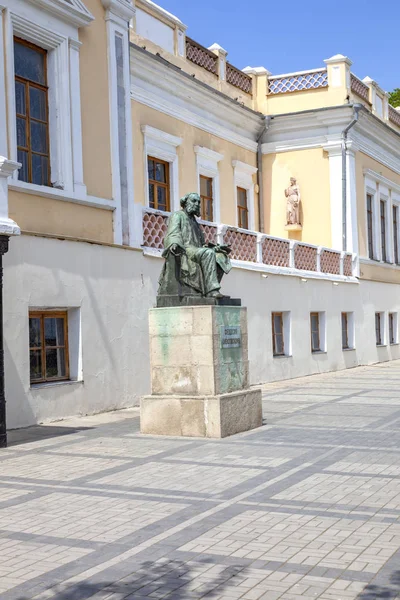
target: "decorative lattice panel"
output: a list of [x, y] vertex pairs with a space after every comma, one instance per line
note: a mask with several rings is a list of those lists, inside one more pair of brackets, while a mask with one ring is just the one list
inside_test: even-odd
[[353, 74], [351, 72], [351, 91], [367, 102], [369, 102], [369, 87], [366, 85], [359, 79]]
[[284, 267], [289, 267], [290, 243], [285, 241], [272, 238], [265, 238], [262, 243], [262, 262], [267, 265], [279, 266]]
[[340, 253], [328, 250], [322, 250], [320, 258], [320, 264], [321, 272], [326, 273], [335, 274], [340, 275]]
[[206, 244], [207, 243], [211, 243], [216, 244], [217, 242], [217, 227], [215, 226], [209, 225], [202, 223], [201, 224], [201, 228], [203, 232]]
[[230, 257], [234, 259], [245, 261], [256, 262], [257, 258], [257, 236], [240, 232], [233, 229], [228, 229], [224, 236], [224, 244], [230, 246], [232, 250]]
[[269, 79], [269, 94], [275, 94], [293, 92], [319, 88], [328, 86], [328, 78], [326, 70], [315, 71], [315, 72], [272, 78]]
[[218, 59], [216, 55], [190, 38], [186, 37], [186, 56], [188, 60], [212, 73], [216, 76], [218, 73]]
[[163, 242], [167, 229], [167, 224], [168, 216], [154, 213], [144, 213], [143, 218], [143, 245], [149, 247], [161, 249], [163, 248]]
[[252, 79], [248, 74], [244, 73], [232, 65], [228, 63], [226, 65], [226, 78], [227, 82], [236, 87], [249, 94], [252, 94]]
[[347, 254], [344, 256], [343, 271], [344, 275], [347, 276], [352, 276], [352, 256], [351, 254]]
[[400, 127], [400, 112], [399, 112], [394, 108], [390, 105], [389, 106], [389, 120], [393, 123], [399, 127]]
[[294, 251], [294, 258], [295, 268], [303, 270], [313, 271], [317, 271], [317, 248], [305, 245], [296, 245]]

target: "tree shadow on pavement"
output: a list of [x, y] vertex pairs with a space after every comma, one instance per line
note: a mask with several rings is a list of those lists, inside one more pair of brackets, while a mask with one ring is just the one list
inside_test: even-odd
[[[118, 566], [113, 567], [117, 569], [116, 577], [122, 577], [114, 582], [101, 580], [102, 573], [79, 583], [63, 583], [52, 586], [47, 586], [45, 597], [60, 600], [86, 600], [97, 594], [103, 600], [140, 600], [148, 598], [162, 598], [166, 600], [186, 600], [200, 598], [217, 599], [227, 586], [236, 587], [246, 576], [246, 567], [238, 565], [220, 565], [200, 559], [187, 562], [162, 559], [156, 562], [148, 561], [134, 564], [130, 567], [133, 571], [129, 576], [123, 576], [122, 571], [118, 576]], [[31, 600], [32, 596], [22, 595], [17, 600]], [[128, 569], [127, 564], [124, 560], [124, 573]], [[35, 596], [41, 597], [41, 593], [35, 592]]]
[[359, 596], [357, 596], [357, 600], [394, 600], [400, 598], [400, 571], [395, 571], [390, 578], [390, 583], [386, 586], [377, 585], [371, 584], [367, 585]]

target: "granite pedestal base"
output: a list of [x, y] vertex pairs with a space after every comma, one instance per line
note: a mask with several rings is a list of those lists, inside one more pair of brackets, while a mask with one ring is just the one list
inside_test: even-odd
[[152, 395], [141, 399], [141, 432], [149, 434], [183, 436], [223, 437], [262, 426], [261, 390], [249, 389], [249, 376], [247, 318], [246, 308], [232, 305], [201, 305], [157, 308], [149, 310], [151, 381]]
[[245, 390], [214, 396], [148, 396], [143, 398], [141, 402], [141, 432], [146, 434], [161, 435], [218, 438], [223, 438], [241, 432], [247, 431], [262, 426], [261, 390]]

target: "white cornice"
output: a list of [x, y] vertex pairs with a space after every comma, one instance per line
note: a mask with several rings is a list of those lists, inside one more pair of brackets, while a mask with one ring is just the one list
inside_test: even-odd
[[70, 2], [66, 0], [27, 0], [37, 7], [41, 7], [47, 12], [53, 14], [64, 21], [76, 26], [77, 27], [88, 25], [94, 18], [94, 17], [81, 0], [70, 0]]
[[207, 148], [196, 145], [195, 147], [194, 145], [194, 151], [197, 155], [205, 158], [214, 162], [218, 162], [222, 160], [225, 156], [222, 154]]
[[249, 175], [254, 175], [258, 171], [257, 167], [253, 167], [253, 166], [238, 160], [232, 160], [232, 165], [237, 172], [240, 172]]
[[149, 53], [135, 47], [131, 45], [131, 98], [158, 111], [254, 152], [258, 151], [256, 141], [262, 122], [261, 115], [243, 107], [233, 101], [196, 80], [186, 76], [177, 69], [163, 62]]
[[146, 8], [162, 17], [164, 19], [173, 24], [178, 26], [182, 30], [186, 30], [187, 26], [177, 17], [160, 6], [151, 0], [138, 0], [137, 4], [137, 8]]
[[172, 135], [148, 125], [142, 125], [141, 129], [144, 135], [149, 138], [163, 142], [176, 148], [178, 146], [183, 142], [182, 138]]
[[364, 174], [365, 175], [369, 177], [375, 181], [382, 183], [390, 189], [400, 193], [400, 185], [393, 181], [385, 177], [379, 173], [370, 169], [366, 168], [362, 170]]
[[6, 177], [6, 178], [12, 175], [17, 169], [21, 167], [21, 163], [12, 161], [7, 159], [6, 157], [0, 156], [0, 176], [2, 177]]
[[110, 13], [114, 15], [127, 22], [133, 18], [135, 14], [135, 8], [132, 4], [130, 0], [101, 0], [104, 8]]

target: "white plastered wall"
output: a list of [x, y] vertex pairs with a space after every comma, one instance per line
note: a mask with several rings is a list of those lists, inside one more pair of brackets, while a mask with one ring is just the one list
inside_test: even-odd
[[[162, 265], [160, 258], [145, 257], [139, 251], [68, 241], [23, 236], [13, 241], [5, 260], [4, 301], [6, 386], [8, 427], [13, 428], [76, 414], [87, 414], [138, 404], [141, 395], [149, 393], [150, 375], [148, 344], [148, 309], [154, 305], [158, 278]], [[266, 382], [373, 363], [400, 357], [400, 345], [394, 345], [377, 348], [375, 340], [375, 311], [385, 312], [384, 323], [388, 329], [388, 313], [400, 311], [398, 286], [374, 282], [342, 283], [271, 274], [267, 277], [259, 272], [235, 268], [223, 282], [223, 292], [234, 297], [241, 297], [248, 310], [251, 383]], [[82, 364], [77, 362], [77, 377], [82, 373], [82, 381], [45, 386], [29, 387], [29, 364], [28, 313], [30, 307], [79, 309], [82, 353]], [[290, 312], [291, 357], [272, 358], [271, 312]], [[311, 354], [309, 312], [326, 312], [327, 353]], [[355, 351], [341, 351], [341, 312], [354, 312], [355, 332]]]

